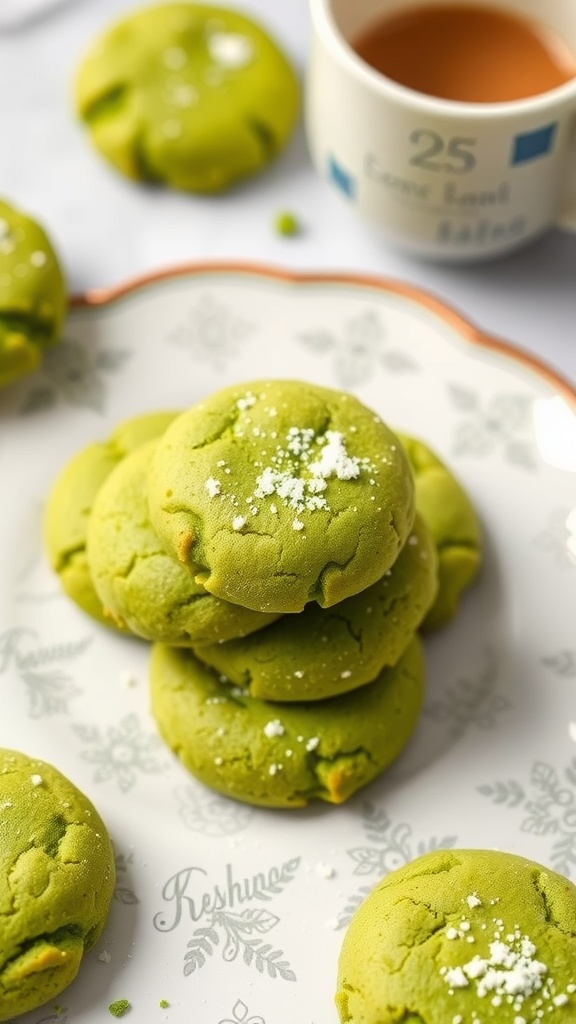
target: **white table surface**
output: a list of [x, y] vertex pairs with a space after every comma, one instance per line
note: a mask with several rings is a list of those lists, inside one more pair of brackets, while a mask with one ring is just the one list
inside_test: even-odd
[[[331, 189], [317, 177], [311, 165], [302, 126], [274, 166], [231, 193], [215, 197], [200, 197], [138, 186], [118, 176], [94, 152], [71, 106], [71, 82], [82, 52], [100, 30], [136, 5], [128, 0], [54, 0], [51, 13], [0, 34], [0, 194], [42, 220], [63, 258], [72, 292], [115, 285], [135, 276], [189, 261], [243, 261], [296, 270], [367, 273], [412, 283], [442, 298], [482, 328], [537, 356], [572, 382], [576, 379], [576, 234], [555, 229], [530, 246], [506, 258], [484, 264], [455, 266], [424, 263], [402, 254], [360, 222]], [[304, 82], [309, 33], [307, 0], [225, 0], [257, 18], [277, 37], [294, 61]], [[274, 234], [274, 215], [285, 208], [295, 212], [303, 227], [300, 237], [287, 239]], [[10, 13], [36, 7], [42, 0], [0, 0], [0, 29]]]

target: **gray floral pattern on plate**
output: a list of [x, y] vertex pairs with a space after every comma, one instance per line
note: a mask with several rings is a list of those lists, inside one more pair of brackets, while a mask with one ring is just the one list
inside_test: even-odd
[[367, 381], [378, 368], [385, 368], [388, 372], [397, 373], [416, 370], [417, 366], [413, 359], [401, 348], [396, 347], [390, 343], [384, 322], [376, 310], [368, 309], [344, 322], [340, 334], [325, 328], [313, 328], [298, 334], [297, 339], [310, 350], [318, 354], [332, 354], [334, 374], [338, 383], [345, 387], [353, 388]]
[[250, 1013], [248, 1006], [242, 1000], [238, 999], [232, 1008], [231, 1015], [220, 1020], [217, 1024], [266, 1024], [264, 1018], [258, 1014], [254, 1015]]
[[461, 418], [454, 432], [453, 454], [457, 456], [467, 455], [485, 458], [499, 451], [505, 460], [527, 470], [535, 471], [537, 464], [534, 435], [531, 415], [533, 402], [529, 396], [502, 392], [486, 397], [476, 390], [461, 384], [450, 383], [447, 390], [450, 403]]
[[200, 786], [189, 785], [175, 789], [175, 796], [179, 806], [179, 815], [185, 827], [191, 831], [214, 837], [231, 836], [245, 829], [254, 818], [254, 809], [250, 806], [223, 797]]
[[242, 342], [255, 331], [255, 324], [237, 315], [231, 307], [217, 299], [212, 293], [206, 292], [199, 295], [195, 304], [189, 306], [185, 319], [166, 336], [168, 342], [184, 350], [190, 355], [217, 370], [222, 369], [237, 352]]
[[136, 714], [127, 714], [118, 725], [101, 729], [96, 726], [76, 723], [71, 726], [87, 749], [81, 750], [80, 757], [97, 767], [93, 775], [93, 781], [99, 783], [113, 780], [122, 793], [127, 793], [136, 783], [140, 774], [146, 775], [161, 773], [166, 766], [163, 756], [164, 748], [158, 735], [144, 733]]
[[432, 850], [453, 848], [458, 837], [452, 835], [439, 838], [434, 836], [426, 840], [413, 841], [412, 828], [407, 822], [394, 823], [385, 810], [371, 803], [364, 803], [363, 808], [363, 826], [367, 839], [372, 845], [352, 848], [347, 850], [347, 854], [355, 863], [353, 874], [357, 876], [377, 876], [372, 885], [360, 887], [355, 893], [348, 897], [347, 903], [336, 919], [335, 926], [339, 929], [347, 927], [353, 915], [369, 893], [378, 879], [410, 862], [414, 858]]
[[[134, 1002], [133, 1014], [179, 1024], [225, 1024], [325, 1024], [333, 1010], [333, 971], [345, 922], [381, 876], [429, 849], [465, 844], [503, 848], [521, 841], [525, 855], [576, 876], [576, 745], [574, 609], [576, 605], [576, 475], [555, 425], [576, 433], [576, 405], [565, 385], [515, 353], [471, 342], [467, 326], [407, 289], [364, 282], [284, 281], [270, 273], [203, 270], [159, 280], [93, 307], [71, 308], [62, 347], [48, 354], [45, 368], [2, 394], [0, 404], [0, 480], [10, 480], [9, 499], [0, 503], [0, 745], [21, 745], [61, 768], [94, 800], [117, 845], [117, 890], [103, 943], [82, 964], [82, 975], [58, 1015], [52, 1002], [25, 1017], [32, 1024], [103, 1024], [110, 999], [125, 995]], [[486, 532], [486, 570], [453, 624], [429, 640], [427, 707], [406, 753], [371, 790], [337, 808], [312, 807], [291, 813], [230, 803], [189, 776], [160, 739], [148, 712], [148, 646], [94, 626], [71, 606], [49, 569], [41, 547], [42, 508], [51, 482], [75, 446], [99, 439], [131, 412], [181, 407], [216, 389], [245, 380], [296, 375], [355, 390], [362, 401], [404, 432], [424, 439], [448, 463], [457, 462], [478, 501]], [[124, 965], [133, 979], [127, 992]], [[340, 882], [321, 883], [337, 872]]]
[[542, 657], [541, 662], [557, 676], [565, 678], [576, 678], [576, 648], [572, 649], [564, 649], [552, 655]]
[[494, 804], [521, 812], [523, 816], [520, 825], [520, 830], [551, 839], [549, 857], [552, 867], [562, 874], [570, 876], [576, 868], [576, 757], [573, 757], [567, 767], [558, 770], [549, 762], [539, 761], [533, 763], [528, 784], [523, 784], [514, 779], [500, 780], [479, 786], [478, 790]]
[[493, 650], [489, 647], [484, 650], [484, 665], [474, 674], [463, 675], [447, 687], [440, 698], [429, 700], [425, 705], [423, 712], [424, 716], [438, 722], [447, 724], [449, 733], [452, 739], [458, 739], [471, 726], [485, 730], [494, 729], [500, 715], [511, 707], [509, 698], [495, 691], [498, 674], [498, 662]]
[[576, 565], [576, 512], [574, 508], [565, 507], [561, 508], [556, 507], [549, 515], [546, 526], [534, 539], [534, 546], [549, 555], [555, 566], [574, 569]]
[[26, 396], [20, 410], [21, 414], [28, 414], [54, 407], [60, 400], [71, 407], [88, 409], [101, 414], [104, 410], [106, 402], [107, 376], [118, 372], [130, 357], [128, 350], [114, 347], [91, 345], [77, 339], [65, 338], [46, 353], [42, 368]]
[[80, 657], [90, 645], [92, 639], [89, 635], [73, 641], [54, 644], [43, 644], [36, 630], [22, 626], [9, 629], [0, 634], [0, 676], [12, 667], [27, 688], [29, 699], [29, 717], [35, 719], [57, 714], [68, 714], [70, 701], [83, 692], [63, 664]]
[[127, 905], [134, 905], [141, 902], [129, 883], [131, 866], [132, 868], [134, 861], [133, 851], [126, 855], [119, 853], [115, 853], [116, 883], [113, 895], [113, 899], [122, 904]]

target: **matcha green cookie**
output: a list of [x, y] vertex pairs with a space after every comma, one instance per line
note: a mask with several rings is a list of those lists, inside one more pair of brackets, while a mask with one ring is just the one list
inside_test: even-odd
[[76, 976], [84, 953], [95, 944], [105, 923], [115, 884], [114, 855], [106, 828], [92, 804], [74, 785], [52, 766], [18, 752], [0, 749], [0, 1014], [0, 1021], [7, 1021], [56, 997]]
[[576, 1019], [576, 886], [565, 877], [520, 856], [489, 850], [463, 850], [430, 852], [384, 878], [356, 912], [345, 937], [340, 957], [336, 1002], [342, 1024], [537, 1024], [572, 1024]]
[[56, 254], [44, 231], [34, 220], [0, 200], [0, 388], [39, 368], [44, 350], [59, 340], [67, 303], [64, 277]]
[[424, 522], [417, 516], [410, 536], [393, 566], [376, 584], [328, 609], [310, 602], [299, 615], [285, 615], [271, 626], [245, 639], [195, 648], [196, 655], [235, 684], [248, 688], [251, 696], [278, 701], [305, 701], [322, 699], [352, 690], [375, 679], [384, 667], [395, 664], [407, 646], [435, 597], [437, 586], [437, 561], [435, 545]]
[[482, 541], [479, 521], [472, 502], [460, 483], [429, 447], [417, 439], [398, 434], [412, 466], [415, 478], [416, 506], [431, 532], [438, 550], [438, 568], [439, 584], [437, 597], [425, 619], [422, 628], [427, 631], [443, 626], [455, 616], [462, 592], [473, 582], [480, 568], [482, 555]]
[[299, 85], [289, 61], [262, 28], [240, 13], [216, 6], [191, 3], [170, 3], [141, 9], [113, 26], [95, 42], [82, 63], [76, 82], [76, 105], [97, 149], [122, 173], [133, 179], [162, 183], [179, 189], [210, 193], [222, 191], [240, 179], [260, 171], [282, 149], [294, 127], [299, 109]]
[[149, 502], [152, 523], [166, 549], [176, 556], [212, 594], [248, 608], [272, 612], [298, 612], [312, 599], [326, 608], [374, 584], [392, 565], [407, 538], [414, 519], [414, 486], [409, 463], [399, 441], [380, 418], [351, 395], [302, 382], [276, 380], [234, 386], [215, 393], [177, 418], [160, 442], [149, 473]]
[[394, 668], [384, 669], [377, 680], [355, 691], [325, 701], [296, 704], [275, 704], [253, 698], [243, 689], [233, 687], [197, 660], [191, 651], [155, 644], [151, 662], [152, 711], [162, 736], [192, 774], [217, 791], [247, 803], [275, 807], [302, 807], [315, 798], [339, 804], [379, 775], [403, 750], [416, 724], [423, 700], [424, 666], [420, 642], [414, 638]]
[[129, 451], [162, 433], [177, 414], [173, 412], [156, 412], [143, 414], [124, 421], [116, 428], [107, 441], [90, 444], [69, 460], [59, 474], [49, 494], [44, 519], [44, 542], [51, 566], [59, 576], [63, 590], [79, 607], [96, 620], [108, 625], [113, 625], [112, 620], [105, 616], [101, 602], [96, 593], [91, 579], [86, 556], [87, 528], [89, 515], [99, 489], [111, 471]]
[[140, 446], [120, 461], [99, 489], [88, 523], [87, 553], [90, 576], [107, 615], [139, 636], [175, 645], [216, 642], [244, 636], [274, 621], [277, 616], [246, 609], [219, 599], [210, 594], [173, 558], [164, 551], [150, 523], [147, 496], [147, 474], [152, 454], [158, 442], [152, 441]]

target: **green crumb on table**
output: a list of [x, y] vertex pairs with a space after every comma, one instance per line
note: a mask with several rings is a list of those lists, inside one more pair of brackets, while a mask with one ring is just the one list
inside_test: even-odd
[[274, 221], [274, 226], [277, 233], [286, 237], [294, 236], [300, 233], [300, 226], [296, 217], [291, 212], [283, 211], [277, 214]]
[[165, 1009], [169, 1007], [170, 1005], [169, 1001], [166, 999], [161, 999], [159, 1003], [160, 1008]]
[[108, 1008], [111, 1015], [118, 1018], [124, 1015], [127, 1011], [131, 1009], [131, 1005], [128, 999], [123, 998], [111, 1003]]

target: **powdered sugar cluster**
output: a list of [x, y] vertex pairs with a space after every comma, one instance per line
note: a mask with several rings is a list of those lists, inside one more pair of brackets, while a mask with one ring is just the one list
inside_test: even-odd
[[[349, 454], [343, 432], [333, 430], [318, 433], [312, 428], [294, 426], [288, 428], [284, 439], [279, 439], [276, 431], [257, 427], [252, 428], [252, 436], [264, 439], [270, 438], [276, 442], [271, 455], [263, 451], [263, 461], [255, 460], [254, 465], [257, 472], [253, 492], [246, 500], [247, 510], [253, 517], [259, 513], [262, 500], [274, 498], [279, 502], [269, 501], [266, 508], [273, 514], [278, 514], [278, 503], [294, 512], [293, 529], [297, 532], [303, 531], [306, 524], [297, 516], [305, 511], [330, 510], [326, 496], [327, 482], [331, 477], [343, 481], [357, 480], [363, 472], [370, 473], [370, 485], [375, 486], [378, 469], [369, 458]], [[205, 482], [205, 488], [210, 498], [229, 498], [235, 508], [239, 508], [237, 498], [225, 491], [221, 480], [211, 476]], [[257, 399], [249, 392], [236, 402], [241, 412], [249, 410]], [[233, 517], [232, 526], [235, 531], [242, 531], [248, 523], [246, 515], [238, 514]], [[231, 472], [223, 460], [217, 464], [226, 473]], [[239, 437], [244, 436], [246, 423], [236, 431]], [[272, 421], [275, 417], [276, 410], [271, 408], [267, 411]]]
[[[508, 1024], [536, 1024], [544, 1018], [545, 1013], [568, 1004], [570, 995], [576, 992], [576, 984], [568, 984], [565, 991], [559, 992], [546, 964], [537, 957], [537, 946], [516, 924], [512, 932], [504, 933], [504, 922], [498, 918], [492, 918], [493, 928], [486, 955], [477, 953], [464, 962], [454, 966], [442, 966], [439, 971], [448, 986], [450, 995], [454, 995], [456, 990], [473, 989], [478, 999], [488, 999], [492, 1007], [502, 1008], [502, 1022]], [[446, 938], [455, 942], [463, 940], [471, 944], [481, 941], [485, 945], [487, 927], [484, 922], [474, 929], [471, 921], [464, 916], [457, 927], [451, 926], [446, 929]], [[483, 905], [475, 892], [467, 901], [471, 910]], [[475, 1009], [470, 1018], [470, 1024], [482, 1024], [482, 1017]], [[456, 1014], [451, 1024], [466, 1024], [466, 1018], [461, 1014]]]
[[[311, 511], [321, 508], [328, 509], [328, 503], [323, 493], [327, 486], [326, 482], [331, 476], [341, 480], [351, 480], [359, 478], [362, 468], [372, 469], [370, 460], [348, 455], [344, 438], [341, 432], [329, 430], [324, 435], [317, 435], [313, 429], [293, 427], [287, 431], [285, 448], [279, 445], [271, 459], [272, 465], [265, 467], [257, 478], [254, 496], [259, 499], [275, 495], [291, 509], [299, 513], [305, 510]], [[298, 475], [304, 468], [306, 475]]]

